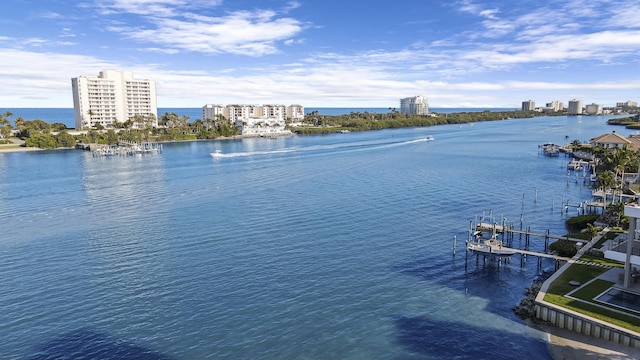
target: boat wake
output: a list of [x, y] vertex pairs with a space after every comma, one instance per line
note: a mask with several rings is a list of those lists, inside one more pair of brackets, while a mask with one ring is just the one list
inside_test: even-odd
[[296, 147], [273, 150], [224, 153], [220, 151], [210, 153], [211, 156], [215, 158], [226, 158], [249, 157], [256, 156], [275, 155], [291, 153], [316, 152], [333, 152], [348, 151], [371, 150], [402, 146], [418, 143], [432, 141], [434, 137], [429, 136], [417, 139], [398, 142], [364, 142], [342, 143], [338, 144], [314, 146], [295, 148]]

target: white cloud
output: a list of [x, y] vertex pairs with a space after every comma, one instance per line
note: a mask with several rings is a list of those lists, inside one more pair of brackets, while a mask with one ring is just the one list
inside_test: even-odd
[[[564, 16], [565, 7], [577, 3], [567, 3], [549, 14], [547, 9], [534, 9], [529, 14], [517, 15], [470, 1], [459, 2], [460, 10], [478, 17], [477, 24], [486, 30], [481, 36], [465, 33], [447, 33], [443, 38], [392, 50], [373, 49], [357, 52], [322, 52], [300, 55], [287, 54], [288, 64], [272, 64], [257, 57], [289, 50], [303, 41], [298, 38], [308, 25], [285, 13], [301, 6], [297, 1], [280, 10], [258, 9], [221, 13], [191, 11], [198, 7], [219, 5], [221, 1], [153, 0], [110, 0], [101, 2], [102, 11], [113, 14], [105, 33], [111, 31], [141, 43], [136, 50], [173, 56], [152, 55], [152, 62], [167, 61], [162, 64], [145, 63], [144, 54], [130, 52], [123, 45], [110, 42], [99, 43], [100, 49], [122, 47], [113, 61], [95, 57], [50, 52], [51, 46], [74, 44], [69, 42], [56, 42], [43, 37], [23, 38], [0, 37], [5, 47], [0, 58], [0, 98], [10, 106], [71, 107], [70, 79], [75, 76], [96, 74], [103, 69], [128, 69], [137, 77], [155, 79], [158, 85], [158, 103], [160, 107], [198, 107], [206, 103], [250, 102], [255, 103], [301, 103], [307, 106], [395, 106], [399, 97], [417, 94], [428, 95], [433, 106], [503, 106], [538, 96], [550, 98], [540, 101], [563, 100], [585, 94], [595, 97], [590, 101], [605, 102], [622, 93], [612, 102], [625, 100], [640, 92], [640, 79], [628, 66], [640, 51], [640, 26], [634, 26], [632, 15], [622, 17], [619, 24], [609, 15], [620, 12], [611, 10], [599, 21], [595, 21], [594, 7], [571, 20]], [[533, 73], [540, 74], [583, 65], [590, 70], [603, 64], [625, 70], [604, 81], [600, 74], [579, 69], [583, 76], [577, 80], [534, 78], [532, 82], [522, 81]], [[180, 70], [178, 62], [191, 53], [223, 54], [217, 58], [222, 63], [237, 54], [250, 55], [234, 68], [207, 61], [192, 61], [196, 68], [189, 71]], [[72, 28], [80, 29], [77, 23], [62, 26], [61, 37], [73, 37]], [[590, 21], [597, 22], [598, 27], [585, 27]]]
[[130, 28], [122, 26], [111, 26], [108, 30], [120, 33], [132, 39], [142, 42], [150, 42], [176, 49], [206, 53], [227, 53], [254, 56], [260, 56], [278, 52], [277, 42], [282, 41], [293, 42], [292, 38], [303, 30], [303, 25], [298, 21], [292, 18], [277, 18], [275, 11], [263, 10], [236, 12], [222, 17], [214, 17], [190, 14], [184, 14], [187, 20], [173, 19], [158, 19], [152, 28]]

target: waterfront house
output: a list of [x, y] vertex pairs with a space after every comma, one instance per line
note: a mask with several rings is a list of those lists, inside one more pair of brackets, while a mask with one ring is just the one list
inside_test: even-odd
[[640, 150], [640, 139], [634, 136], [626, 137], [619, 135], [614, 131], [611, 133], [606, 133], [591, 139], [589, 141], [592, 146], [599, 146], [605, 148], [621, 148], [628, 144], [629, 149], [636, 150]]

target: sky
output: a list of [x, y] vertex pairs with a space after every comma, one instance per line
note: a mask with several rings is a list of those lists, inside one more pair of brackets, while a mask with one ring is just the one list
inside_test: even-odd
[[206, 104], [300, 104], [307, 107], [399, 107], [399, 98], [421, 95], [427, 97], [431, 107], [521, 108], [522, 101], [533, 100], [538, 107], [555, 100], [568, 104], [571, 99], [611, 106], [627, 100], [640, 101], [640, 3], [636, 0], [489, 0], [406, 0], [382, 1], [312, 0], [4, 0], [0, 8], [0, 108], [41, 107], [73, 107], [70, 78], [96, 74], [107, 69], [132, 71], [135, 78], [156, 80], [158, 108], [200, 107]]

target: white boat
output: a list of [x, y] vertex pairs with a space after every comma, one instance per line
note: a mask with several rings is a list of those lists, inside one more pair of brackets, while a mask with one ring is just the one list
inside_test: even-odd
[[475, 254], [479, 255], [497, 257], [508, 257], [513, 255], [517, 252], [513, 249], [508, 247], [505, 247], [502, 241], [498, 239], [495, 231], [490, 238], [483, 237], [481, 232], [476, 232], [473, 240], [467, 241], [467, 250]]
[[425, 139], [427, 141], [431, 141], [435, 140], [433, 136], [432, 135], [428, 135]]

